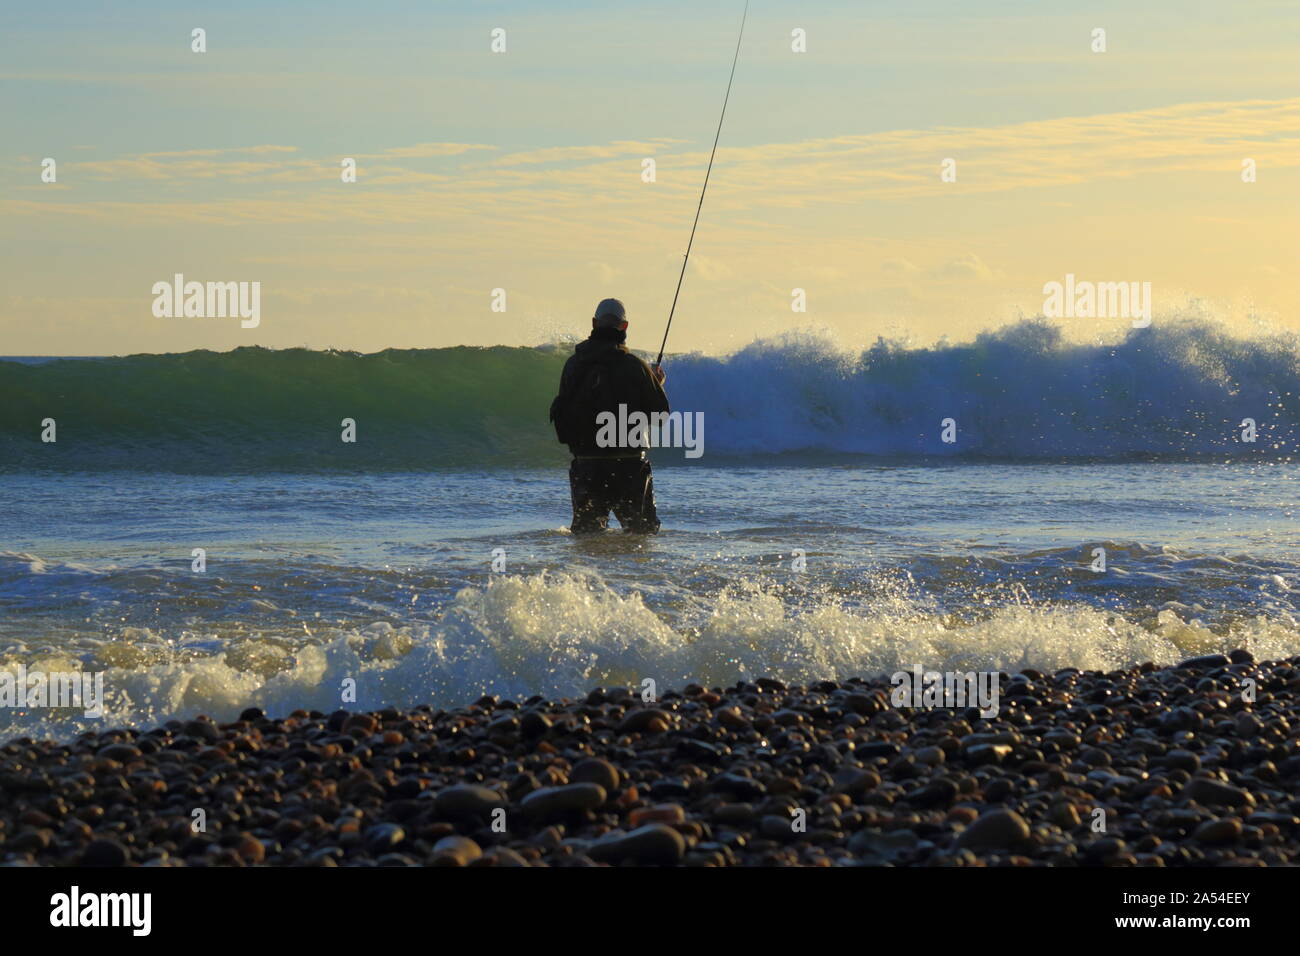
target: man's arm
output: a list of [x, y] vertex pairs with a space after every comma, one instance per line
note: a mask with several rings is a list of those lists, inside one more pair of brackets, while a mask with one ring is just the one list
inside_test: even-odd
[[638, 359], [643, 368], [644, 378], [642, 393], [643, 410], [647, 412], [670, 412], [669, 402], [662, 384], [663, 373], [655, 367]]
[[571, 372], [574, 360], [572, 356], [566, 363], [562, 372], [559, 391], [557, 395], [552, 401], [549, 412], [549, 420], [554, 424], [558, 441], [563, 444], [567, 444], [570, 436], [563, 434], [564, 428], [559, 417], [567, 400], [568, 394], [571, 389]]

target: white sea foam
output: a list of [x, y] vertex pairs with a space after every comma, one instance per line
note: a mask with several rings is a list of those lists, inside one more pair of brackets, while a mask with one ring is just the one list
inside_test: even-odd
[[339, 708], [343, 680], [357, 681], [356, 711], [422, 703], [454, 708], [490, 691], [520, 700], [530, 695], [577, 696], [596, 686], [634, 686], [651, 677], [661, 691], [693, 682], [716, 687], [767, 674], [792, 683], [886, 673], [919, 665], [936, 670], [1000, 669], [1012, 672], [1028, 667], [1050, 672], [1066, 667], [1107, 671], [1148, 660], [1167, 665], [1189, 656], [1242, 646], [1264, 659], [1300, 655], [1300, 633], [1292, 624], [1257, 618], [1241, 622], [1225, 637], [1167, 610], [1143, 624], [1085, 605], [1042, 607], [1012, 604], [992, 610], [982, 619], [959, 623], [901, 600], [865, 611], [830, 604], [794, 610], [772, 593], [736, 591], [718, 596], [705, 623], [686, 632], [669, 626], [635, 594], [620, 594], [594, 575], [503, 576], [484, 588], [465, 588], [457, 594], [435, 625], [400, 627], [379, 623], [315, 645], [257, 654], [229, 650], [182, 661], [109, 668], [105, 679], [106, 713], [103, 721], [88, 721], [75, 714], [0, 711], [0, 737], [50, 733], [58, 736], [121, 725], [148, 726], [201, 712], [226, 721], [251, 705], [277, 716], [299, 708], [329, 712]]

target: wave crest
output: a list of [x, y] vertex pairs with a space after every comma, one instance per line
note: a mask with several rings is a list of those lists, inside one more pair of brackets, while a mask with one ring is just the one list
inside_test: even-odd
[[[1300, 437], [1300, 341], [1293, 335], [1238, 339], [1205, 319], [1157, 323], [1109, 346], [1066, 342], [1059, 327], [1037, 318], [982, 334], [972, 343], [914, 348], [883, 340], [860, 352], [844, 350], [825, 337], [801, 332], [757, 342], [727, 356], [678, 355], [668, 363], [674, 409], [705, 413], [707, 458], [801, 453], [907, 457], [1034, 459], [1290, 458]], [[373, 354], [252, 348], [106, 359], [64, 359], [36, 365], [0, 361], [0, 467], [163, 470], [429, 470], [438, 468], [557, 464], [565, 457], [546, 419], [567, 348], [548, 347], [391, 350]], [[41, 443], [39, 423], [50, 417], [58, 422], [58, 443]], [[356, 421], [356, 444], [339, 440], [344, 418]], [[941, 422], [955, 421], [956, 443], [941, 441]], [[1256, 422], [1256, 442], [1241, 441], [1243, 419]]]

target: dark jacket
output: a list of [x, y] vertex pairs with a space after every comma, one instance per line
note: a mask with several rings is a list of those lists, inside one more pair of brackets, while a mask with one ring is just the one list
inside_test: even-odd
[[596, 444], [597, 417], [602, 411], [618, 416], [620, 403], [626, 405], [628, 414], [638, 411], [648, 414], [670, 411], [667, 397], [648, 363], [631, 353], [625, 346], [626, 332], [614, 329], [594, 329], [589, 338], [576, 346], [562, 373], [559, 393], [550, 406], [550, 419], [555, 425], [558, 441], [568, 445], [574, 456], [593, 457], [624, 457], [639, 453], [634, 449], [612, 447], [602, 448]]

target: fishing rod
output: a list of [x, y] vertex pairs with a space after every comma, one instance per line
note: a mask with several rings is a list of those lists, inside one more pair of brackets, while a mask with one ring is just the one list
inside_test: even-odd
[[683, 280], [700, 215], [723, 123], [738, 59], [747, 11], [748, 2], [746, 2], [728, 83], [717, 130], [691, 232], [675, 292], [662, 343], [655, 366], [661, 365], [666, 344]]

